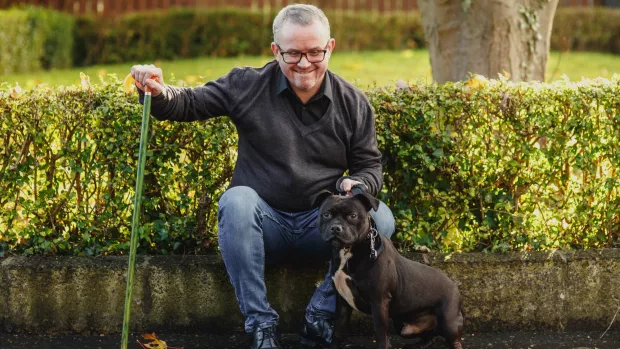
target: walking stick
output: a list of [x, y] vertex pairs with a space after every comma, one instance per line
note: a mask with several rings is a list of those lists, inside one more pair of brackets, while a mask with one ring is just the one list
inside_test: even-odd
[[138, 164], [132, 222], [132, 228], [130, 244], [130, 250], [128, 270], [123, 323], [122, 332], [122, 338], [121, 349], [127, 349], [129, 330], [130, 315], [135, 271], [135, 264], [138, 235], [141, 226], [139, 217], [142, 200], [143, 182], [147, 145], [149, 123], [151, 104], [151, 89], [145, 85], [144, 105], [142, 119]]

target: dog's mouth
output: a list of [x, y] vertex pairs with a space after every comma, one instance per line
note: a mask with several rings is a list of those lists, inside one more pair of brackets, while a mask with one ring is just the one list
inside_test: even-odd
[[336, 237], [332, 237], [334, 238], [330, 239], [331, 246], [337, 249], [341, 249], [350, 250], [352, 244], [351, 243], [347, 243]]

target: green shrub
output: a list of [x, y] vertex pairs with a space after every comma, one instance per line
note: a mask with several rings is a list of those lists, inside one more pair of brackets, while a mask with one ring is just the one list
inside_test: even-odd
[[369, 94], [377, 116], [377, 132], [385, 163], [385, 202], [394, 210], [399, 230], [397, 239], [405, 245], [425, 245], [442, 250], [475, 251], [537, 250], [559, 248], [587, 248], [618, 245], [620, 241], [620, 194], [617, 189], [620, 177], [616, 170], [620, 168], [619, 132], [620, 120], [620, 79], [616, 76], [613, 81], [560, 82], [549, 84], [477, 80], [441, 85], [415, 85], [399, 91], [375, 91]]
[[0, 11], [0, 74], [8, 75], [16, 72], [35, 71], [40, 68], [45, 38], [42, 32], [35, 29], [28, 13], [14, 9], [9, 10]]
[[[618, 191], [620, 160], [620, 99], [620, 77], [610, 81], [559, 82], [548, 84], [479, 80], [441, 85], [420, 84], [396, 90], [379, 89], [367, 92], [376, 112], [377, 137], [383, 156], [385, 184], [380, 197], [393, 210], [397, 221], [396, 241], [404, 248], [420, 245], [443, 251], [491, 251], [610, 247], [620, 244], [620, 195]], [[0, 92], [0, 253], [47, 253], [89, 255], [127, 252], [128, 248], [141, 114], [135, 95], [126, 94], [116, 79], [107, 84], [90, 88], [38, 88], [21, 94]], [[217, 201], [229, 182], [236, 157], [236, 133], [226, 117], [203, 123], [152, 123], [145, 177], [140, 251], [151, 253], [202, 253], [216, 245]]]
[[44, 69], [65, 69], [73, 67], [73, 51], [75, 19], [73, 16], [58, 12], [35, 7], [31, 7], [26, 10], [30, 17], [34, 27], [43, 32], [45, 36], [42, 56], [40, 58], [41, 64]]
[[261, 15], [241, 10], [221, 10], [209, 11], [178, 8], [163, 12], [158, 11], [133, 14], [116, 18], [84, 17], [79, 19], [74, 60], [77, 66], [111, 63], [149, 61], [156, 59], [173, 59], [187, 57], [210, 56], [233, 56], [243, 54], [257, 55], [266, 53], [269, 48], [269, 33]]
[[557, 10], [554, 21], [551, 39], [551, 49], [561, 51], [571, 50], [574, 51], [599, 51], [620, 54], [620, 9], [616, 9], [595, 7], [596, 8], [561, 8]]
[[[34, 8], [19, 10], [0, 11], [0, 72], [7, 74], [24, 71], [33, 71], [40, 68], [60, 68], [129, 62], [146, 62], [205, 56], [270, 55], [271, 26], [276, 11], [257, 12], [246, 9], [214, 9], [174, 8], [167, 11], [153, 11], [114, 17], [84, 16], [76, 18], [53, 11]], [[420, 17], [418, 12], [383, 15], [364, 12], [326, 11], [332, 25], [332, 36], [336, 38], [339, 50], [387, 50], [425, 47], [425, 42]], [[551, 50], [587, 50], [620, 53], [620, 10], [607, 8], [558, 8], [551, 37]]]
[[[183, 8], [178, 8], [165, 12], [145, 12], [112, 18], [94, 17], [83, 17], [78, 20], [74, 61], [77, 66], [138, 61], [146, 62], [161, 58], [166, 60], [204, 56], [228, 56], [270, 54], [269, 48], [272, 37], [271, 24], [277, 12], [254, 12], [243, 9], [198, 10]], [[419, 13], [400, 13], [389, 15], [381, 15], [363, 12], [353, 13], [338, 11], [327, 11], [332, 29], [332, 36], [336, 38], [339, 50], [387, 50], [425, 47], [425, 41]], [[620, 10], [609, 9], [559, 8], [556, 13], [550, 46], [554, 50], [588, 50], [610, 52], [620, 52]]]
[[24, 9], [0, 10], [0, 74], [8, 74], [35, 71], [41, 68], [68, 68], [72, 66], [73, 56], [73, 28], [75, 20], [72, 16], [41, 8], [29, 7]]
[[[0, 250], [9, 248], [20, 253], [47, 253], [93, 255], [128, 251], [135, 180], [134, 166], [137, 158], [141, 111], [135, 95], [128, 95], [114, 82], [94, 89], [78, 88], [35, 89], [17, 98], [4, 94], [0, 96], [0, 138], [3, 145], [0, 158]], [[153, 123], [145, 174], [142, 218], [145, 223], [140, 234], [141, 250], [156, 254], [208, 249], [214, 239], [217, 199], [225, 188], [232, 171], [235, 140], [234, 128], [224, 119], [205, 124], [177, 125], [166, 123]]]
[[[164, 13], [159, 11], [139, 13], [114, 18], [84, 17], [78, 19], [76, 37], [76, 49], [73, 60], [77, 66], [84, 66], [107, 63], [134, 62], [148, 62], [157, 59], [171, 59], [208, 56], [269, 55], [272, 38], [272, 22], [276, 12], [253, 12], [249, 10], [235, 9], [200, 10], [181, 8], [175, 8]], [[365, 13], [355, 14], [340, 13], [327, 13], [331, 20], [332, 36], [337, 37], [338, 50], [365, 50], [394, 49], [418, 47], [423, 44], [423, 33], [418, 15], [377, 16]]]

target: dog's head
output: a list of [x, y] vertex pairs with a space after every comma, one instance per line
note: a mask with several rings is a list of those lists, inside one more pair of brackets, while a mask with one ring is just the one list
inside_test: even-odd
[[321, 236], [325, 241], [330, 242], [335, 248], [349, 247], [357, 242], [366, 238], [370, 229], [370, 223], [369, 219], [370, 209], [378, 210], [379, 200], [367, 193], [362, 193], [351, 196], [345, 196], [333, 195], [330, 191], [324, 190], [314, 195], [311, 199], [314, 207], [319, 207], [318, 223]]

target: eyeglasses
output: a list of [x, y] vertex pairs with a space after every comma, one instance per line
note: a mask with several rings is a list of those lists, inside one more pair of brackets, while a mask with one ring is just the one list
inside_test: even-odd
[[298, 64], [301, 60], [303, 56], [306, 56], [307, 61], [310, 63], [319, 63], [323, 61], [325, 57], [329, 43], [329, 40], [324, 49], [320, 50], [312, 50], [305, 52], [294, 51], [288, 52], [282, 52], [280, 45], [276, 44], [285, 63], [290, 64]]

